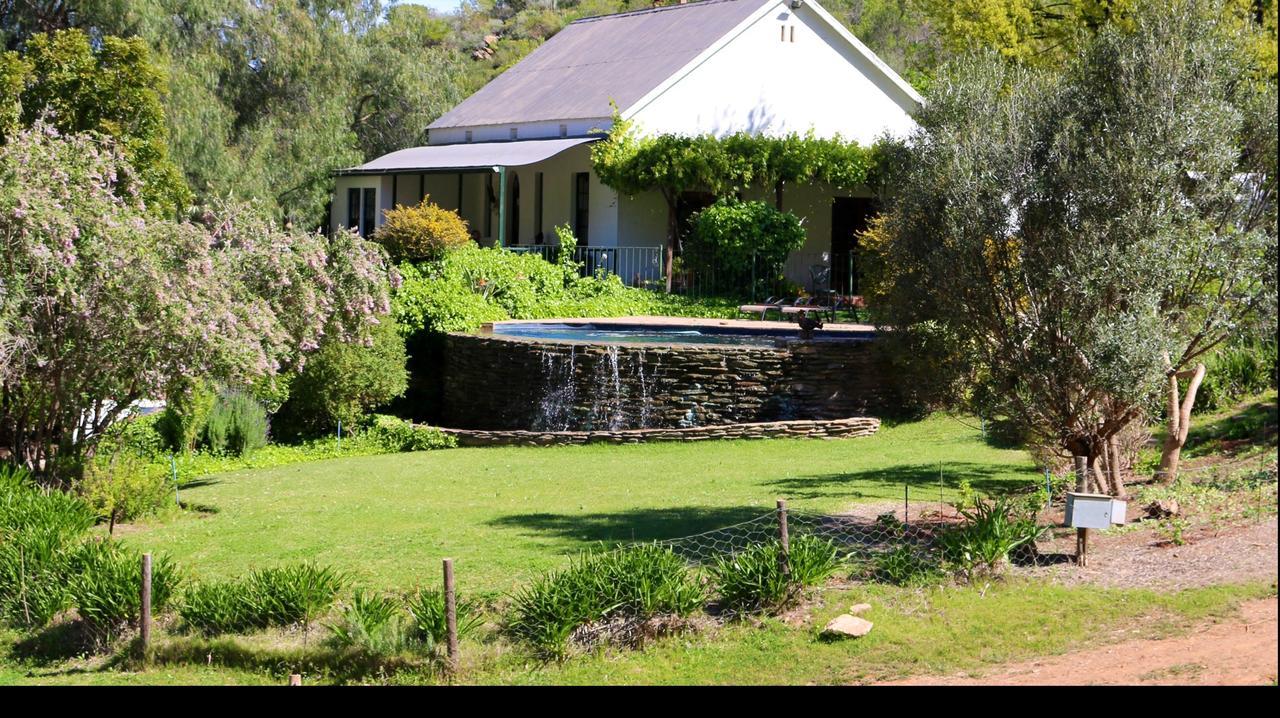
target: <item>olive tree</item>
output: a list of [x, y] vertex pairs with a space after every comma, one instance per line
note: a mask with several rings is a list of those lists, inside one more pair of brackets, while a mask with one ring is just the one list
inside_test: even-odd
[[114, 141], [95, 134], [62, 135], [40, 122], [0, 146], [0, 442], [16, 460], [55, 481], [74, 477], [104, 431], [139, 399], [160, 397], [194, 376], [246, 387], [299, 367], [325, 336], [365, 342], [378, 317], [389, 313], [389, 269], [382, 249], [346, 232], [332, 238], [285, 230], [251, 206], [223, 203], [200, 211], [189, 221], [162, 220], [146, 214], [141, 198], [143, 183]]
[[[872, 293], [878, 321], [904, 342], [941, 349], [961, 402], [986, 415], [1004, 415], [1024, 425], [1036, 439], [1095, 464], [1113, 437], [1176, 384], [1179, 377], [1247, 321], [1275, 314], [1275, 87], [1243, 80], [1237, 31], [1219, 22], [1204, 3], [1185, 2], [1137, 14], [1133, 33], [1104, 29], [1065, 72], [1052, 74], [1009, 63], [995, 55], [972, 55], [952, 65], [936, 83], [913, 136], [889, 150], [892, 195], [887, 213], [866, 238], [873, 255]], [[1170, 413], [1182, 421], [1172, 433], [1184, 438], [1189, 401]], [[1165, 475], [1177, 470], [1175, 455]]]

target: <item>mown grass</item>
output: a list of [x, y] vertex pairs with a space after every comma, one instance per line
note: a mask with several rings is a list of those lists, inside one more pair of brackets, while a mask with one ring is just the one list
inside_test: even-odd
[[[1056, 586], [1019, 580], [980, 586], [919, 589], [873, 586], [823, 591], [802, 624], [776, 619], [734, 622], [697, 633], [659, 639], [642, 650], [605, 649], [560, 663], [539, 660], [487, 634], [463, 640], [461, 682], [475, 684], [831, 684], [876, 682], [914, 675], [981, 674], [1005, 663], [1127, 640], [1157, 638], [1181, 634], [1199, 622], [1229, 619], [1244, 600], [1276, 597], [1274, 582], [1165, 592]], [[291, 672], [303, 673], [305, 683], [437, 683], [443, 680], [438, 670], [402, 664], [398, 672], [380, 671], [361, 656], [301, 643], [298, 635], [269, 632], [261, 635], [209, 639], [161, 634], [151, 667], [143, 670], [135, 662], [107, 659], [38, 663], [0, 655], [0, 684], [283, 684]], [[863, 615], [876, 625], [870, 635], [858, 640], [830, 642], [819, 638], [820, 627], [853, 603], [865, 601], [874, 607]]]
[[194, 578], [232, 578], [252, 568], [309, 559], [353, 573], [358, 584], [385, 591], [438, 584], [441, 557], [455, 557], [460, 588], [473, 593], [508, 593], [543, 570], [562, 567], [570, 554], [604, 543], [681, 537], [733, 524], [772, 510], [776, 498], [786, 497], [795, 509], [839, 513], [863, 501], [902, 502], [904, 484], [910, 485], [914, 502], [938, 502], [941, 493], [949, 498], [962, 478], [980, 490], [997, 491], [1038, 481], [1024, 452], [988, 446], [974, 427], [941, 415], [922, 421], [885, 427], [874, 437], [837, 441], [785, 440], [543, 448], [529, 447], [465, 449], [338, 459], [212, 476], [182, 490], [182, 500], [206, 509], [116, 528], [116, 534], [140, 549], [168, 553]]
[[[1276, 596], [1274, 583], [1194, 589], [1170, 594], [1144, 590], [1118, 590], [1013, 582], [981, 587], [958, 587], [918, 590], [880, 586], [827, 592], [806, 626], [796, 627], [777, 619], [733, 624], [704, 635], [666, 639], [645, 651], [605, 653], [565, 663], [536, 665], [511, 654], [494, 658], [475, 669], [467, 680], [478, 683], [589, 684], [828, 684], [872, 682], [923, 674], [978, 673], [1003, 663], [1126, 639], [1158, 637], [1180, 633], [1194, 622], [1229, 617], [1242, 600]], [[870, 601], [872, 610], [862, 615], [876, 625], [869, 636], [855, 641], [826, 642], [817, 638], [820, 628], [854, 602]]]

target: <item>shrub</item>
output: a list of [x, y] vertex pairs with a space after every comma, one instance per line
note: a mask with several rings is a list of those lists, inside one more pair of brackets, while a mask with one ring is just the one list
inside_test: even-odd
[[174, 491], [169, 472], [164, 465], [133, 452], [123, 450], [94, 461], [86, 468], [85, 475], [76, 485], [76, 491], [92, 506], [99, 516], [107, 520], [114, 529], [114, 523], [131, 520], [155, 513], [161, 509], [174, 503]]
[[302, 563], [253, 571], [247, 578], [225, 582], [207, 582], [194, 585], [184, 593], [178, 611], [187, 627], [208, 635], [242, 632], [274, 626], [307, 625], [328, 610], [338, 594], [349, 582], [348, 576], [331, 568]]
[[331, 632], [329, 643], [336, 648], [361, 651], [370, 654], [392, 654], [402, 652], [411, 646], [412, 642], [400, 603], [396, 599], [357, 590], [350, 601], [342, 605], [339, 620], [325, 625]]
[[[107, 644], [139, 619], [141, 608], [141, 554], [125, 548], [111, 540], [86, 542], [73, 555], [68, 589], [75, 609], [93, 638]], [[160, 555], [154, 560], [152, 566], [152, 609], [157, 612], [166, 606], [179, 580], [176, 570], [167, 556]]]
[[395, 417], [383, 415], [376, 415], [368, 431], [371, 438], [388, 451], [395, 452], [420, 451], [450, 448], [454, 448], [458, 445], [456, 438], [433, 427], [415, 426], [408, 421]]
[[790, 253], [803, 247], [806, 234], [797, 216], [760, 201], [742, 201], [732, 198], [722, 198], [697, 214], [692, 235], [686, 253], [687, 261], [695, 268], [707, 270], [712, 269], [729, 275], [750, 276], [754, 268], [760, 280], [772, 281], [774, 272], [782, 267]]
[[972, 509], [960, 510], [965, 522], [941, 534], [939, 541], [944, 558], [953, 565], [967, 578], [999, 575], [1007, 563], [1011, 553], [1020, 548], [1030, 546], [1045, 529], [1037, 525], [1034, 513], [1021, 509], [1004, 496], [993, 500], [976, 500]]
[[616, 276], [580, 277], [574, 262], [550, 263], [533, 254], [512, 252], [497, 248], [470, 247], [450, 253], [438, 262], [400, 266], [404, 281], [394, 295], [393, 312], [404, 332], [440, 333], [477, 330], [483, 323], [512, 319], [624, 316], [646, 314], [733, 317], [738, 303], [727, 300], [697, 300], [628, 287]]
[[[439, 590], [420, 590], [410, 599], [408, 608], [411, 618], [411, 638], [422, 646], [430, 647], [444, 643], [447, 638], [445, 600], [443, 592]], [[460, 639], [465, 638], [483, 625], [484, 621], [479, 601], [457, 597], [455, 611], [458, 635]]]
[[210, 636], [226, 633], [243, 632], [258, 627], [259, 621], [248, 583], [244, 581], [210, 582], [194, 584], [184, 591], [178, 610], [180, 616], [188, 628]]
[[706, 600], [706, 589], [689, 571], [683, 560], [668, 548], [655, 545], [645, 545], [608, 552], [583, 554], [574, 560], [568, 569], [546, 574], [514, 595], [508, 629], [516, 637], [530, 644], [541, 654], [551, 657], [565, 657], [573, 631], [588, 624], [615, 619], [642, 620], [659, 616], [686, 616], [699, 609]]
[[368, 346], [334, 340], [324, 342], [291, 382], [289, 396], [272, 421], [277, 436], [294, 437], [332, 434], [340, 422], [347, 431], [353, 430], [367, 412], [402, 395], [407, 387], [406, 354], [404, 341], [394, 320], [386, 317], [372, 332], [372, 343]]
[[465, 222], [455, 211], [446, 210], [430, 202], [426, 196], [419, 205], [407, 207], [397, 204], [395, 208], [385, 212], [385, 221], [372, 238], [383, 246], [394, 261], [430, 261], [439, 259], [450, 251], [474, 245]]
[[67, 586], [70, 578], [72, 554], [96, 519], [94, 510], [83, 500], [60, 491], [38, 487], [24, 469], [0, 463], [0, 618], [12, 624], [32, 628], [43, 627], [71, 604]]
[[758, 611], [779, 611], [795, 601], [804, 587], [817, 585], [833, 575], [840, 564], [834, 543], [811, 536], [797, 536], [790, 540], [789, 562], [790, 576], [784, 575], [781, 560], [781, 543], [777, 540], [754, 545], [732, 557], [719, 559], [711, 570], [723, 606], [730, 610], [743, 612]]
[[349, 582], [348, 575], [328, 567], [322, 567], [309, 563], [304, 563], [258, 570], [250, 574], [248, 593], [253, 597], [254, 609], [261, 625], [307, 625], [331, 606], [337, 595]]
[[242, 456], [267, 445], [268, 424], [265, 409], [248, 394], [232, 390], [220, 396], [209, 416], [203, 431], [203, 446], [213, 453], [235, 456]]
[[1199, 408], [1210, 410], [1227, 408], [1252, 395], [1276, 387], [1277, 369], [1277, 341], [1272, 338], [1264, 340], [1253, 339], [1229, 344], [1213, 354], [1206, 361], [1207, 372], [1197, 395], [1197, 404]]
[[176, 453], [189, 453], [195, 450], [198, 441], [218, 398], [217, 393], [210, 388], [205, 381], [196, 380], [189, 382], [188, 386], [169, 392], [165, 408], [157, 420], [155, 426], [167, 449]]

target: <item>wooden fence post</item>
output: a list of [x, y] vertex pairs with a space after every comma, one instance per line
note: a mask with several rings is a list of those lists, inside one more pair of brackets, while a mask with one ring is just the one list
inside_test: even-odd
[[448, 669], [451, 674], [456, 673], [458, 666], [458, 642], [455, 586], [452, 559], [446, 558], [442, 561], [443, 567], [445, 610], [447, 642]]
[[[1084, 493], [1088, 491], [1089, 472], [1087, 458], [1083, 456], [1074, 456], [1074, 463], [1077, 479], [1077, 492]], [[1076, 562], [1079, 567], [1087, 567], [1087, 557], [1089, 529], [1085, 528], [1077, 528], [1076, 555]]]
[[152, 584], [152, 555], [144, 552], [141, 559], [141, 606], [139, 626], [141, 647], [145, 658], [148, 652], [150, 641]]
[[777, 502], [778, 526], [781, 549], [779, 559], [781, 571], [785, 577], [789, 577], [791, 572], [789, 562], [789, 532], [787, 512], [787, 501], [780, 499]]

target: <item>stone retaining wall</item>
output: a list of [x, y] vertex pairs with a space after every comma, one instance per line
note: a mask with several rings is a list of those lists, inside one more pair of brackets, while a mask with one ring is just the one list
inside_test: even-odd
[[441, 425], [467, 429], [557, 431], [613, 431], [638, 428], [682, 428], [796, 420], [827, 420], [889, 413], [893, 409], [894, 393], [886, 381], [873, 341], [837, 340], [789, 340], [772, 347], [729, 345], [613, 345], [529, 340], [476, 334], [450, 334], [445, 341]]
[[797, 438], [835, 439], [873, 435], [878, 430], [880, 419], [865, 417], [856, 417], [836, 420], [802, 420], [732, 424], [705, 427], [636, 429], [612, 431], [579, 431], [545, 432], [519, 430], [497, 431], [448, 428], [440, 429], [445, 433], [456, 437], [460, 446], [504, 446], [511, 445], [534, 446], [573, 445], [593, 443], [630, 444], [657, 441], [692, 441], [722, 439], [758, 439], [788, 437]]

